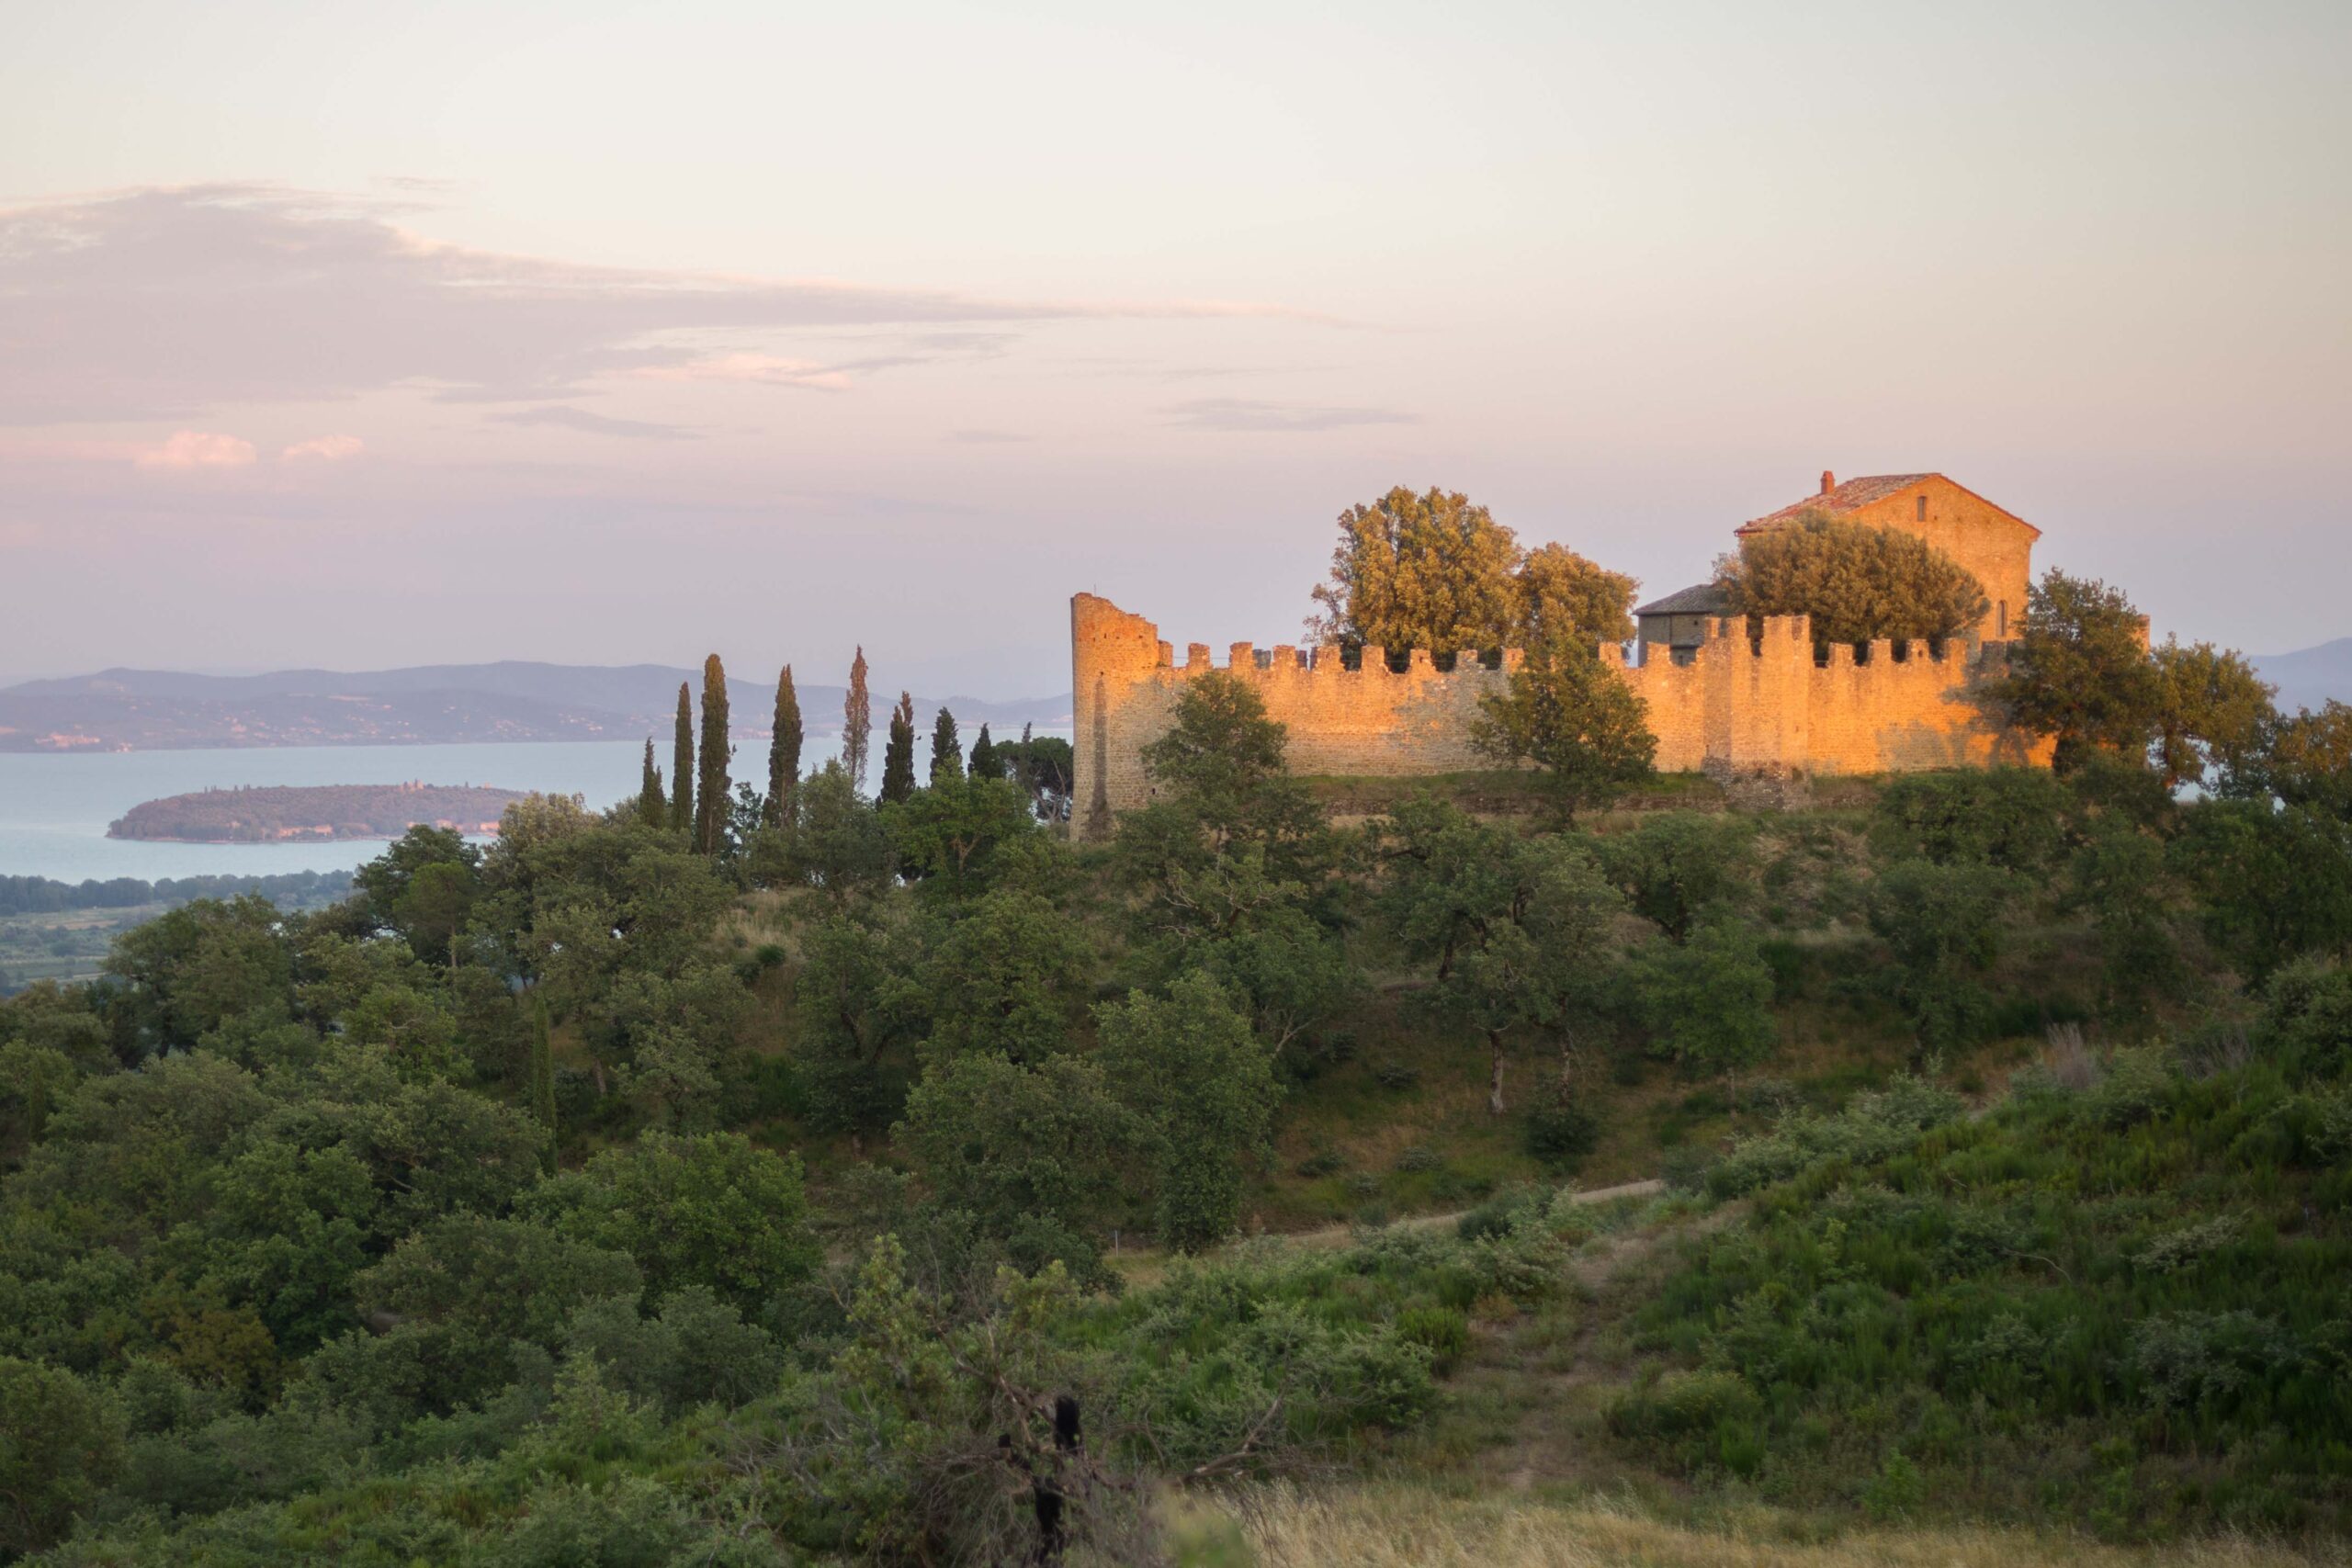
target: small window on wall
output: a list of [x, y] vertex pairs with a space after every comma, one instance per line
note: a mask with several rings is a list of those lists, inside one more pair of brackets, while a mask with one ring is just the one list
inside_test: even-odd
[[1923, 494], [1916, 498], [1916, 516], [1917, 521], [1926, 521], [1928, 514], [1928, 498]]
[[2006, 640], [2007, 633], [2007, 600], [1999, 601], [1996, 609], [1996, 640]]

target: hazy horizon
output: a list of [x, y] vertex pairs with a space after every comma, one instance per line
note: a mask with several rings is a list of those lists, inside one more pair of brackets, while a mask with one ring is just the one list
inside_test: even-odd
[[1939, 470], [2041, 526], [2037, 560], [2121, 582], [2165, 632], [2280, 653], [2352, 633], [2339, 586], [2352, 576], [2351, 109], [2338, 87], [2352, 12], [2335, 5], [1656, 7], [1241, 7], [1138, 18], [1041, 5], [1011, 15], [931, 5], [812, 17], [749, 6], [422, 6], [402, 12], [234, 0], [201, 10], [117, 0], [23, 17], [0, 74], [0, 549], [14, 592], [0, 678], [159, 669], [371, 668], [500, 660], [798, 668], [831, 680], [859, 641], [899, 684], [994, 697], [1064, 690], [1068, 595], [1099, 591], [1183, 641], [1295, 641], [1340, 511], [1398, 483], [1464, 490], [1532, 544], [1557, 538], [1664, 594], [1704, 576], [1736, 525], [1809, 493], [1820, 474]]

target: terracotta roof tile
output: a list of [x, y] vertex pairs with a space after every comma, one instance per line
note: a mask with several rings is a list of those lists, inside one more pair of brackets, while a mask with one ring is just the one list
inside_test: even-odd
[[1745, 528], [1781, 522], [1813, 510], [1835, 514], [1846, 513], [1883, 499], [1925, 479], [1937, 477], [1932, 472], [1860, 477], [1839, 483], [1827, 492], [1812, 495], [1744, 525]]

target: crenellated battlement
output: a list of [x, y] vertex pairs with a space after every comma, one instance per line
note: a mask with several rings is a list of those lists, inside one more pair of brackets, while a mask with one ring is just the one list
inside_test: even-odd
[[[2036, 759], [2032, 748], [1996, 728], [1969, 690], [2006, 651], [1968, 638], [1815, 648], [1808, 616], [1766, 617], [1757, 637], [1740, 616], [1710, 621], [1702, 645], [1634, 661], [1622, 645], [1600, 644], [1600, 657], [1645, 700], [1662, 772], [1834, 773], [1888, 772]], [[1152, 798], [1140, 752], [1170, 726], [1175, 705], [1187, 682], [1215, 670], [1250, 682], [1288, 732], [1289, 764], [1298, 773], [1380, 776], [1458, 773], [1487, 766], [1469, 740], [1482, 696], [1501, 690], [1524, 662], [1521, 649], [1505, 649], [1492, 661], [1465, 652], [1442, 668], [1430, 650], [1416, 649], [1395, 669], [1385, 649], [1366, 647], [1351, 660], [1339, 646], [1230, 644], [1221, 665], [1206, 643], [1188, 643], [1181, 664], [1155, 624], [1090, 593], [1072, 599], [1073, 673], [1077, 709], [1075, 805], [1081, 831], [1104, 831], [1113, 818]]]

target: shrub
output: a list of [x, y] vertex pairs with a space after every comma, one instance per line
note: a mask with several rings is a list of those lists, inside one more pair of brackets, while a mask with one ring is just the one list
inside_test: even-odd
[[1565, 1100], [1532, 1108], [1526, 1117], [1523, 1137], [1527, 1153], [1548, 1168], [1557, 1170], [1571, 1170], [1598, 1145], [1600, 1130], [1598, 1119], [1581, 1104]]
[[1420, 1075], [1417, 1067], [1393, 1060], [1383, 1060], [1374, 1067], [1374, 1077], [1380, 1086], [1390, 1090], [1400, 1091], [1411, 1089], [1419, 1082]]
[[1444, 1163], [1442, 1156], [1426, 1145], [1411, 1145], [1400, 1153], [1395, 1163], [1395, 1169], [1401, 1173], [1410, 1174], [1434, 1171], [1442, 1168]]
[[1457, 1309], [1441, 1305], [1409, 1307], [1396, 1317], [1396, 1332], [1403, 1340], [1424, 1348], [1430, 1355], [1433, 1370], [1442, 1375], [1451, 1370], [1469, 1346], [1469, 1327], [1466, 1314]]

